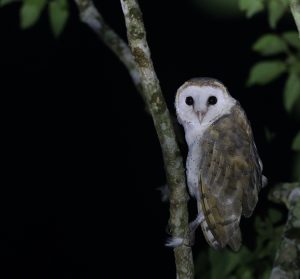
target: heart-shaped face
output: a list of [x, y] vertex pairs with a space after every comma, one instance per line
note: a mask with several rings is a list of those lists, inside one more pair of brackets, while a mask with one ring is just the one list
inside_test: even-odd
[[190, 134], [198, 133], [203, 130], [223, 115], [229, 112], [232, 107], [236, 102], [230, 95], [225, 87], [219, 82], [217, 80], [205, 78], [193, 79], [185, 83], [179, 88], [177, 92], [175, 104], [178, 121], [185, 127], [186, 139], [189, 143]]

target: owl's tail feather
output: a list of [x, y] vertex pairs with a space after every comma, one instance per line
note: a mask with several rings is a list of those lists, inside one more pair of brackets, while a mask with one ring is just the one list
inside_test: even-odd
[[228, 244], [233, 251], [238, 251], [240, 249], [241, 243], [241, 234], [240, 229], [236, 230], [235, 232], [229, 241]]

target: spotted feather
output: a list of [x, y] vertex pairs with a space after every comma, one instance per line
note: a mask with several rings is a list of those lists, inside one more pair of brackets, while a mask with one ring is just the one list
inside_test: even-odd
[[201, 199], [200, 205], [206, 221], [201, 224], [202, 230], [209, 244], [215, 248], [222, 248], [228, 245], [234, 250], [239, 250], [241, 243], [241, 234], [239, 226], [240, 220], [242, 214], [247, 217], [251, 216], [258, 199], [258, 193], [262, 186], [262, 169], [260, 161], [253, 139], [251, 128], [240, 105], [238, 103], [232, 108], [230, 113], [220, 118], [207, 129], [201, 138], [202, 154], [200, 165], [199, 188]]
[[239, 103], [229, 93], [227, 89], [220, 81], [210, 78], [195, 78], [184, 83], [178, 90], [176, 95], [175, 104], [178, 121], [183, 125], [185, 132], [185, 137], [189, 150], [186, 163], [187, 184], [191, 196], [196, 199], [198, 208], [198, 216], [190, 223], [191, 239], [196, 229], [200, 225], [208, 243], [216, 249], [222, 248], [228, 245], [234, 250], [238, 250], [241, 244], [241, 234], [239, 226], [241, 216], [250, 217], [258, 201], [258, 194], [262, 186], [266, 184], [266, 180], [262, 173], [262, 164], [255, 145], [250, 125], [244, 112]]

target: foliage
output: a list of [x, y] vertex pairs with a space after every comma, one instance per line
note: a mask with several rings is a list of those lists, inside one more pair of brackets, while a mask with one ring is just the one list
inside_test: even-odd
[[264, 85], [271, 82], [285, 73], [287, 73], [283, 97], [284, 107], [288, 113], [292, 113], [296, 105], [300, 100], [300, 41], [297, 32], [293, 31], [289, 31], [282, 34], [266, 34], [260, 37], [253, 45], [253, 50], [265, 57], [276, 55], [285, 55], [284, 59], [266, 60], [259, 62], [252, 67], [248, 81], [248, 85]]
[[0, 0], [0, 7], [2, 7], [6, 5], [17, 1], [15, 0]]
[[[67, 0], [23, 0], [21, 1], [20, 16], [20, 28], [25, 29], [32, 27], [37, 23], [44, 11], [44, 10], [48, 8], [49, 20], [51, 29], [55, 37], [58, 37], [62, 32], [66, 24], [67, 20], [69, 16], [69, 6]], [[12, 3], [16, 2], [16, 0], [0, 0], [0, 8]]]
[[59, 0], [55, 1], [51, 1], [49, 4], [49, 10], [48, 8], [49, 14], [50, 24], [53, 32], [55, 36], [59, 36], [63, 30], [65, 26], [69, 14], [68, 9], [68, 5], [66, 0]]
[[[282, 93], [283, 106], [289, 115], [300, 122], [300, 45], [299, 34], [294, 30], [289, 30], [282, 33], [275, 32], [262, 35], [253, 45], [253, 50], [262, 56], [268, 58], [254, 64], [250, 70], [249, 77], [247, 83], [248, 86], [259, 85], [265, 85], [284, 75], [285, 83]], [[275, 29], [286, 12], [289, 7], [289, 0], [239, 0], [240, 7], [249, 18], [260, 11], [267, 10], [268, 14], [268, 21], [271, 28]], [[291, 148], [296, 151], [293, 170], [294, 169], [292, 177], [298, 180], [300, 176], [299, 149], [299, 131], [292, 144]]]
[[268, 20], [269, 24], [272, 29], [276, 28], [277, 25], [279, 21], [284, 15], [288, 10], [289, 6], [289, 0], [239, 0], [239, 4], [240, 8], [246, 15], [249, 18], [262, 11], [267, 10], [268, 14]]
[[240, 9], [246, 13], [246, 15], [248, 18], [251, 17], [257, 13], [263, 10], [264, 8], [263, 4], [263, 0], [240, 0], [239, 3]]
[[[232, 9], [238, 8], [247, 18], [251, 18], [260, 13], [266, 12], [270, 31], [262, 35], [253, 43], [252, 50], [263, 58], [251, 67], [246, 85], [251, 86], [264, 86], [279, 78], [284, 79], [284, 86], [281, 90], [283, 107], [290, 116], [300, 120], [300, 45], [299, 34], [294, 30], [286, 30], [280, 33], [275, 30], [282, 19], [289, 11], [289, 0], [232, 0], [228, 1], [218, 0], [194, 0], [199, 2], [212, 3], [213, 9], [217, 12], [225, 10], [225, 2]], [[254, 224], [255, 228], [255, 247], [252, 251], [244, 245], [238, 253], [227, 250], [219, 251], [202, 249], [195, 261], [196, 278], [240, 279], [269, 278], [274, 257], [277, 248], [282, 234], [284, 217], [281, 212], [270, 207], [265, 217], [256, 216]], [[22, 29], [27, 29], [37, 24], [42, 14], [48, 9], [49, 22], [52, 32], [56, 37], [60, 35], [64, 29], [69, 15], [69, 6], [67, 0], [22, 0], [20, 8], [20, 25]], [[291, 179], [300, 180], [300, 129], [292, 141], [290, 148], [294, 151], [294, 162], [291, 173]], [[15, 0], [0, 0], [0, 7], [4, 7], [11, 3], [19, 2]], [[274, 136], [266, 126], [266, 134], [270, 140]]]
[[238, 279], [243, 278], [248, 279], [261, 278], [259, 279], [269, 278], [274, 257], [280, 241], [283, 230], [282, 221], [283, 217], [282, 212], [271, 208], [268, 212], [268, 215], [264, 218], [257, 216], [255, 220], [256, 240], [255, 250], [251, 251], [245, 245], [237, 252], [233, 252], [227, 249], [220, 251], [216, 251], [210, 248], [208, 253], [210, 257], [207, 257], [207, 251], [202, 250], [198, 256], [195, 263], [196, 278], [223, 279]]
[[46, 5], [46, 0], [24, 0], [22, 6], [20, 10], [20, 24], [22, 29], [24, 29], [28, 28], [32, 26], [37, 22], [40, 17], [40, 16]]
[[[252, 50], [264, 58], [252, 66], [250, 70], [248, 79], [246, 83], [249, 86], [264, 86], [281, 77], [284, 81], [284, 87], [280, 89], [282, 96], [283, 107], [289, 115], [299, 122], [300, 118], [300, 46], [299, 33], [294, 30], [287, 30], [280, 33], [275, 30], [284, 16], [289, 13], [289, 0], [237, 0], [239, 7], [248, 19], [259, 13], [266, 12], [268, 23], [271, 29], [269, 33], [263, 34], [253, 43]], [[195, 267], [197, 278], [211, 278], [232, 279], [243, 278], [247, 279], [262, 278], [269, 278], [275, 255], [279, 245], [283, 231], [283, 225], [286, 218], [281, 211], [270, 208], [266, 217], [255, 216], [255, 238], [256, 242], [255, 249], [252, 251], [243, 246], [239, 252], [235, 253], [229, 250], [217, 251], [210, 249], [207, 256], [207, 251], [202, 250], [196, 260]], [[295, 136], [290, 147], [294, 152], [293, 166], [291, 172], [291, 179], [300, 181], [300, 130]], [[267, 140], [271, 140], [275, 135], [266, 127], [266, 132]]]
[[268, 83], [269, 83], [277, 78], [287, 71], [287, 67], [286, 67], [285, 63], [279, 60], [270, 60], [268, 61], [263, 61], [256, 64], [251, 69], [249, 78], [247, 82], [248, 86], [256, 85], [264, 85]]

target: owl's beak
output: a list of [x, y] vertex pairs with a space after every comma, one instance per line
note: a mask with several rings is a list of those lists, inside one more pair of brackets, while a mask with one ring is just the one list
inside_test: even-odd
[[197, 111], [196, 113], [198, 117], [200, 123], [202, 123], [204, 117], [207, 111]]

